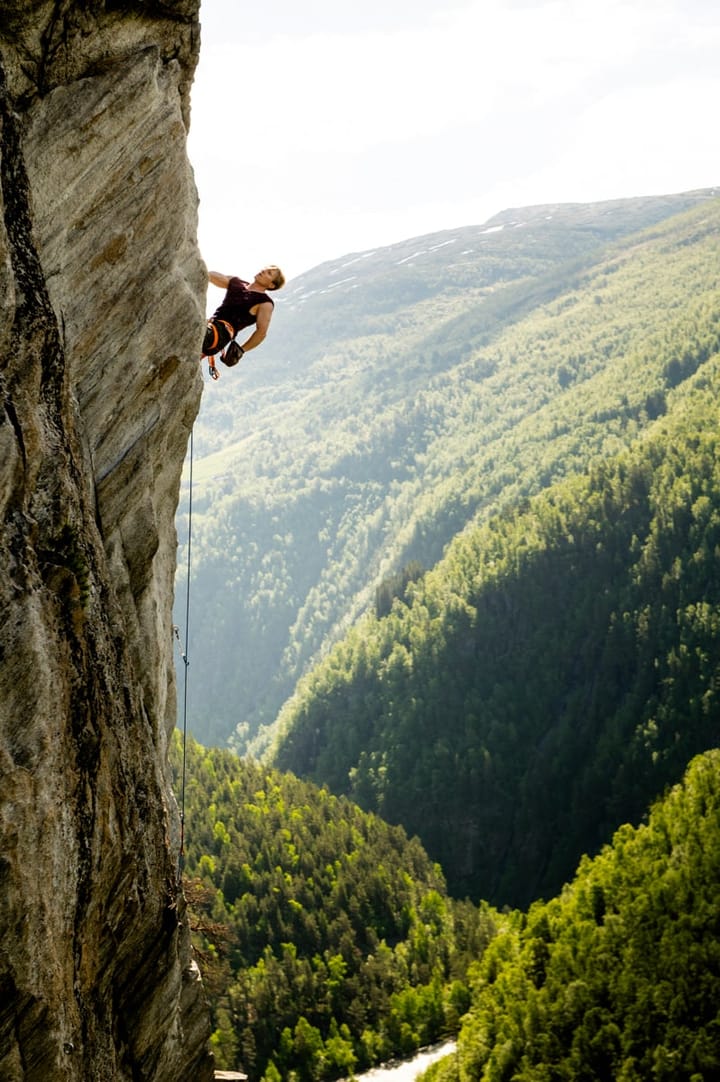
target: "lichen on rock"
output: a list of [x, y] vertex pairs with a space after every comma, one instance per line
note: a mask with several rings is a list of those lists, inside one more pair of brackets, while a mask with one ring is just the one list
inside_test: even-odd
[[167, 777], [166, 753], [176, 714], [171, 611], [176, 548], [174, 520], [183, 461], [202, 386], [197, 360], [204, 318], [205, 272], [196, 244], [196, 195], [186, 152], [189, 92], [199, 45], [198, 0], [87, 0], [83, 3], [12, 1], [4, 5], [0, 45], [0, 655], [0, 1074], [4, 1082], [44, 1080], [177, 1082], [212, 1078], [207, 1009], [191, 952], [172, 838], [177, 815]]

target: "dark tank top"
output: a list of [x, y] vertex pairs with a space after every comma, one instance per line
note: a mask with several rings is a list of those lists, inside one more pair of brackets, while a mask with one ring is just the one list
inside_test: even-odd
[[231, 324], [236, 334], [240, 329], [256, 324], [256, 315], [251, 314], [250, 309], [258, 304], [267, 303], [274, 304], [273, 300], [264, 292], [249, 289], [249, 283], [237, 277], [231, 277], [225, 296], [221, 304], [214, 313], [213, 319], [223, 320]]

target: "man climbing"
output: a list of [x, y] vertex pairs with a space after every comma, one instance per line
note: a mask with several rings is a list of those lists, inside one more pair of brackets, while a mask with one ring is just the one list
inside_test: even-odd
[[[251, 283], [237, 277], [210, 271], [208, 275], [210, 283], [226, 290], [224, 299], [208, 322], [201, 355], [209, 358], [210, 373], [215, 380], [219, 377], [213, 359], [217, 353], [227, 366], [235, 366], [245, 353], [261, 344], [267, 334], [273, 312], [274, 302], [266, 293], [281, 288], [285, 281], [283, 273], [277, 266], [271, 265], [259, 270]], [[236, 342], [235, 338], [239, 331], [253, 325], [255, 329], [243, 345]]]

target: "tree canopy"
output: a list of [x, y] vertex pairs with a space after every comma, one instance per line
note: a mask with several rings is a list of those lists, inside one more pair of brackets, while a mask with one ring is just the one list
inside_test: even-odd
[[571, 1082], [644, 1082], [649, 1078], [674, 1082], [698, 1082], [720, 1076], [720, 1038], [718, 1014], [720, 999], [720, 912], [717, 905], [717, 885], [720, 878], [720, 754], [716, 749], [694, 760], [682, 782], [652, 808], [647, 823], [635, 829], [624, 825], [596, 859], [583, 861], [574, 880], [551, 902], [534, 904], [526, 914], [513, 914], [472, 972], [472, 1006], [463, 1023], [456, 1055], [441, 1062], [423, 1076], [426, 1082], [481, 1082], [567, 1080]]
[[719, 662], [716, 646], [720, 617], [720, 457], [718, 443], [720, 360], [715, 354], [679, 395], [669, 394], [668, 411], [628, 451], [596, 463], [587, 475], [570, 478], [457, 537], [440, 564], [411, 585], [383, 619], [369, 613], [301, 684], [284, 713], [274, 762], [344, 793], [420, 837], [430, 854], [442, 864], [452, 893], [520, 906], [559, 890], [583, 852], [595, 852], [620, 823], [637, 821], [650, 800], [681, 776], [690, 757], [717, 741]]
[[[189, 738], [186, 751], [186, 841], [185, 882], [195, 943], [211, 1004], [215, 1030], [212, 1043], [219, 1066], [233, 1068], [239, 1062], [252, 1080], [287, 1078], [300, 1082], [336, 1078], [456, 1032], [470, 1000], [465, 971], [494, 934], [496, 916], [489, 907], [454, 902], [448, 897], [441, 869], [430, 861], [416, 838], [318, 787], [219, 750], [205, 750]], [[179, 737], [172, 750], [176, 781], [182, 768]]]

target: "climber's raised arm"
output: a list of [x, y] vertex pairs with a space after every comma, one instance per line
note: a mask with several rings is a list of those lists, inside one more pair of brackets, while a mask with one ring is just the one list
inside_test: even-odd
[[214, 271], [208, 271], [208, 278], [210, 283], [223, 289], [227, 289], [230, 281], [230, 276], [225, 275]]

